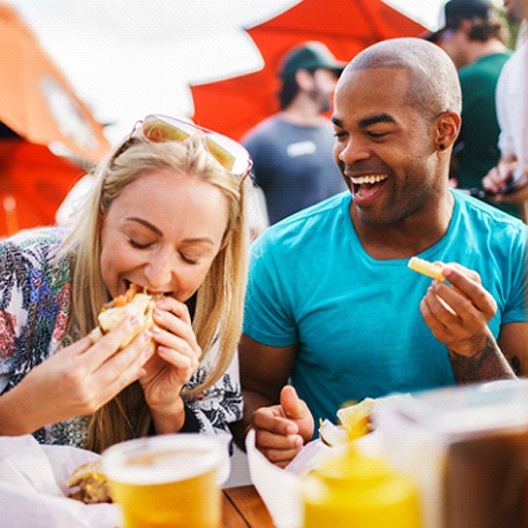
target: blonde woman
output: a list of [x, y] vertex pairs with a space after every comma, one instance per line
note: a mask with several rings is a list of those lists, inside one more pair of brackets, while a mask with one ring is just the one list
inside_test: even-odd
[[[132, 133], [98, 169], [92, 193], [72, 229], [46, 228], [20, 233], [0, 244], [0, 395], [0, 436], [33, 433], [40, 442], [83, 446], [98, 452], [117, 441], [145, 435], [190, 431], [209, 433], [228, 431], [227, 423], [241, 419], [242, 403], [235, 352], [240, 333], [245, 287], [248, 236], [245, 223], [244, 190], [251, 164], [245, 149], [230, 139], [170, 117], [150, 115], [137, 124]], [[126, 291], [131, 284], [158, 296], [154, 329], [141, 334], [123, 349], [118, 346], [139, 321], [129, 317], [94, 345], [87, 335], [97, 324], [97, 316], [103, 304]], [[151, 338], [158, 344], [155, 353], [148, 343]]]

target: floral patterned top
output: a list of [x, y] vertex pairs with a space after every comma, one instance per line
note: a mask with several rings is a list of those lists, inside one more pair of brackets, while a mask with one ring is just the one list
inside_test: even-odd
[[[28, 372], [63, 346], [77, 340], [80, 336], [64, 336], [70, 312], [71, 279], [69, 263], [65, 257], [56, 258], [67, 230], [58, 228], [43, 228], [21, 232], [0, 244], [0, 395], [18, 384]], [[229, 368], [215, 384], [199, 395], [185, 400], [186, 410], [194, 416], [199, 431], [209, 434], [229, 432], [227, 424], [239, 420], [242, 415], [242, 398], [236, 356]], [[51, 424], [33, 433], [40, 443], [61, 444], [82, 447], [86, 437], [88, 417], [79, 417], [56, 424]], [[183, 389], [189, 390], [205, 380], [214, 363], [218, 350], [218, 343], [216, 339], [198, 369]]]

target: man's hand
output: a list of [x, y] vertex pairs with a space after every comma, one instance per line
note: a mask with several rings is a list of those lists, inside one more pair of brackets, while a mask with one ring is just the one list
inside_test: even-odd
[[482, 286], [480, 276], [475, 272], [456, 264], [449, 264], [444, 267], [443, 274], [450, 284], [442, 281], [434, 281], [420, 304], [421, 313], [436, 338], [441, 342], [463, 354], [470, 356], [474, 354], [475, 341], [479, 336], [483, 344], [488, 335], [487, 324], [496, 313], [497, 305], [492, 296]]
[[456, 264], [449, 264], [443, 269], [443, 274], [450, 284], [440, 281], [434, 281], [419, 306], [424, 320], [438, 340], [446, 345], [454, 374], [459, 382], [475, 382], [495, 379], [514, 378], [515, 374], [500, 349], [487, 324], [496, 313], [497, 305], [490, 293], [482, 286], [480, 276], [475, 272]]
[[280, 467], [285, 467], [297, 454], [306, 442], [311, 440], [314, 429], [314, 420], [305, 402], [299, 398], [293, 386], [286, 385], [280, 392], [280, 404], [268, 407], [261, 408], [252, 413], [251, 424], [256, 433], [256, 446], [270, 461]]

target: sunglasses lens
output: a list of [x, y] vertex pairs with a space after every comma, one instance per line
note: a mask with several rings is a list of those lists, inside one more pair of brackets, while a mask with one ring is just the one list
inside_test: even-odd
[[205, 139], [208, 150], [225, 169], [237, 175], [242, 175], [249, 169], [249, 155], [245, 149], [236, 142], [224, 136], [213, 133], [208, 133]]
[[250, 169], [250, 160], [248, 152], [237, 142], [223, 135], [208, 131], [189, 123], [164, 116], [149, 115], [144, 120], [142, 126], [142, 132], [147, 139], [153, 142], [159, 142], [172, 141], [181, 142], [187, 139], [198, 131], [201, 131], [204, 135], [207, 149], [224, 168], [236, 175], [243, 175]]
[[160, 120], [152, 116], [148, 116], [144, 121], [142, 125], [142, 132], [147, 139], [153, 142], [160, 142], [173, 141], [180, 142], [186, 140], [194, 133], [194, 129], [184, 123], [179, 123], [175, 124]]

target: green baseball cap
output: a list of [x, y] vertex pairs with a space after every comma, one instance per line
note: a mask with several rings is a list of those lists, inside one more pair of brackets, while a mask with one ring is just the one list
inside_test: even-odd
[[280, 78], [283, 79], [293, 76], [297, 71], [303, 69], [311, 71], [318, 69], [327, 69], [333, 71], [338, 77], [342, 72], [347, 63], [337, 60], [331, 52], [323, 43], [314, 41], [309, 41], [289, 51], [282, 61], [280, 72]]

